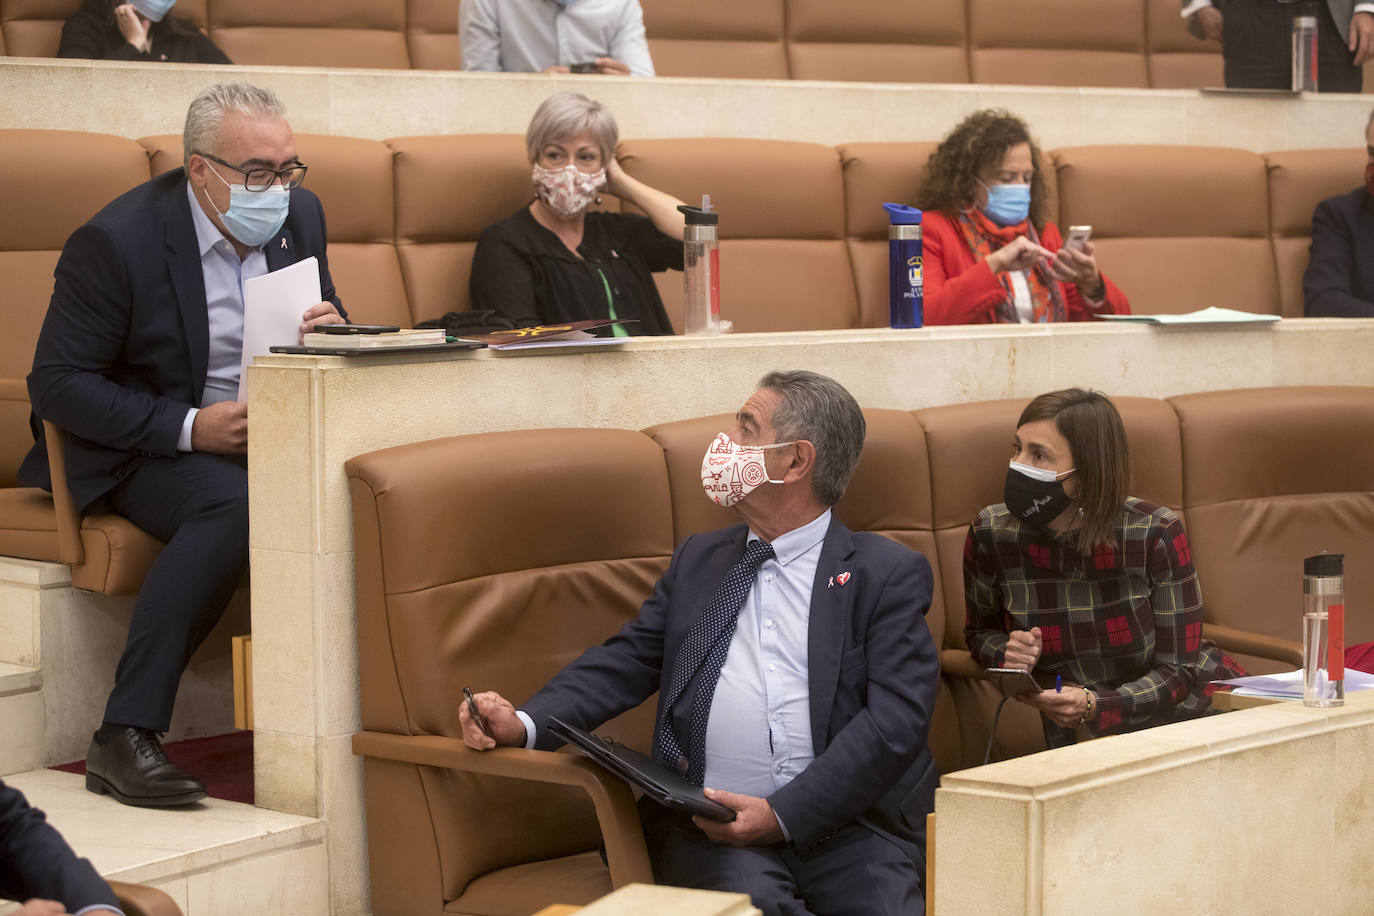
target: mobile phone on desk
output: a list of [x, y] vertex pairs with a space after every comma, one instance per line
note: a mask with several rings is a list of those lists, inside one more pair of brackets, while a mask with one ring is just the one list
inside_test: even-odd
[[470, 716], [484, 734], [496, 740], [485, 718], [481, 713], [474, 696], [470, 688], [465, 685], [462, 689], [462, 693], [467, 704]]
[[1078, 225], [1069, 227], [1064, 243], [1064, 247], [1082, 251], [1091, 237], [1092, 231], [1092, 225]]
[[1017, 696], [1040, 692], [1044, 689], [1026, 669], [1012, 668], [988, 668], [987, 673], [989, 678], [994, 684], [1002, 695], [1009, 698]]
[[571, 64], [569, 68], [571, 73], [578, 74], [594, 74], [600, 72], [597, 64], [594, 60], [593, 62]]
[[337, 323], [318, 325], [313, 330], [328, 334], [339, 335], [371, 335], [396, 332], [400, 330], [399, 326], [385, 325]]

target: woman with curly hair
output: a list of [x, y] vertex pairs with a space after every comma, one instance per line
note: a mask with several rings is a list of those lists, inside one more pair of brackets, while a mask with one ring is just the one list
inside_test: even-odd
[[917, 203], [923, 210], [924, 317], [925, 325], [1086, 320], [1097, 314], [1130, 314], [1127, 297], [1098, 270], [1092, 242], [1065, 247], [1059, 229], [1044, 218], [1048, 191], [1042, 176], [1042, 157], [1023, 121], [1008, 112], [989, 108], [968, 116], [940, 144], [925, 165]]

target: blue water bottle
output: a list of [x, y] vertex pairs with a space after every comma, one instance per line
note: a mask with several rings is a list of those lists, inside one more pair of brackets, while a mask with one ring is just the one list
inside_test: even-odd
[[890, 324], [894, 328], [921, 328], [923, 323], [922, 243], [921, 234], [922, 210], [908, 206], [892, 203], [883, 203], [889, 217]]

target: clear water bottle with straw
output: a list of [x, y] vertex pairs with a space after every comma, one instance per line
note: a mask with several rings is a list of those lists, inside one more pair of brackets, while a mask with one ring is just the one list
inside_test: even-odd
[[1304, 612], [1303, 639], [1304, 680], [1303, 705], [1319, 707], [1342, 706], [1344, 698], [1344, 635], [1343, 554], [1321, 554], [1304, 559], [1303, 608]]
[[1304, 4], [1292, 18], [1292, 91], [1318, 92], [1318, 58], [1317, 54], [1318, 30], [1317, 16]]
[[718, 235], [718, 212], [711, 209], [710, 195], [703, 195], [701, 207], [679, 205], [677, 209], [684, 214], [684, 330], [687, 335], [716, 335], [725, 330], [720, 319], [719, 260]]

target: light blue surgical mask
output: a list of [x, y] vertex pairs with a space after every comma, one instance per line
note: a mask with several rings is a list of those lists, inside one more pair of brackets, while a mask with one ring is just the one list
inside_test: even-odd
[[155, 22], [160, 22], [175, 4], [175, 0], [128, 0], [135, 10], [149, 20]]
[[990, 186], [984, 185], [988, 193], [987, 204], [981, 209], [996, 225], [1003, 226], [1016, 224], [1027, 220], [1031, 198], [1031, 190], [1029, 184], [998, 184]]
[[280, 185], [274, 185], [262, 191], [250, 191], [244, 185], [231, 184], [221, 177], [215, 169], [209, 168], [210, 172], [230, 188], [230, 204], [227, 211], [221, 212], [216, 208], [226, 229], [241, 243], [250, 247], [261, 246], [275, 236], [284, 223], [289, 210], [290, 192]]

